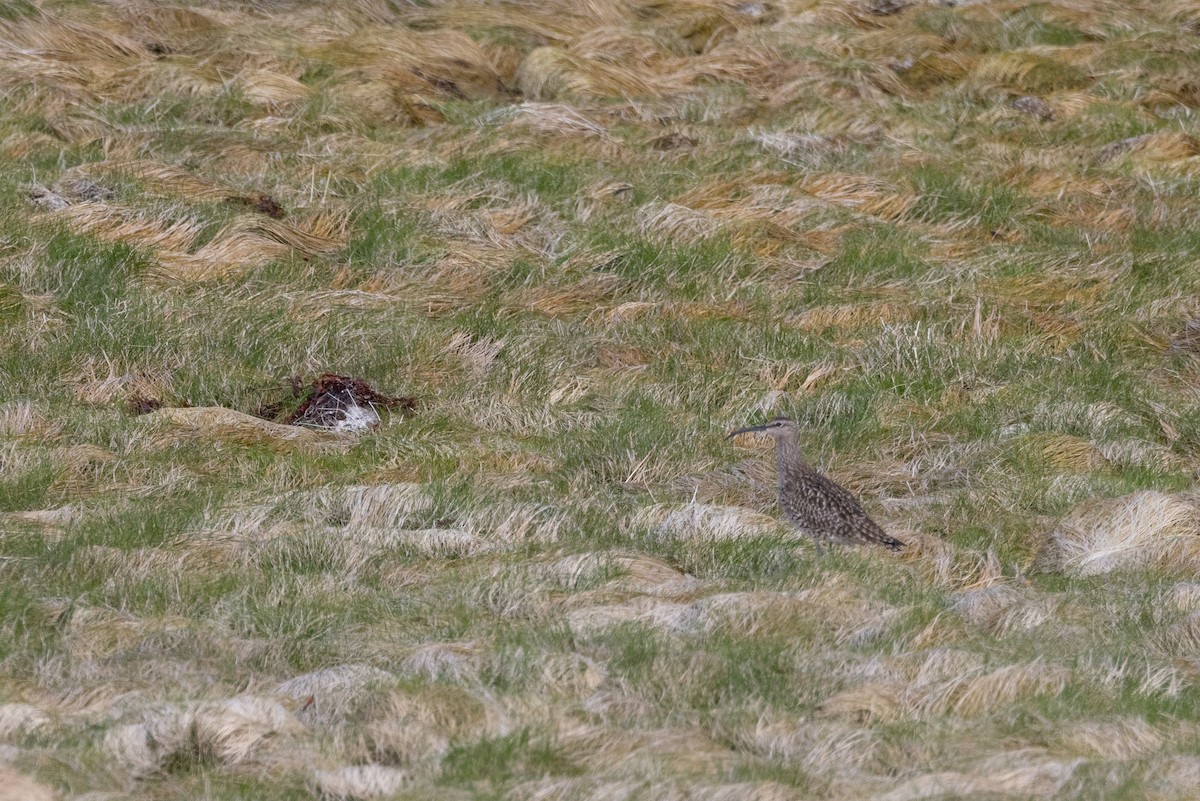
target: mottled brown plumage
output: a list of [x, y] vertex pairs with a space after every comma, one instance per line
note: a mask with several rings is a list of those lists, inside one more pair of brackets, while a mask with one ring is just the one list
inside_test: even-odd
[[766, 424], [739, 429], [729, 434], [728, 439], [740, 433], [759, 432], [771, 435], [776, 444], [780, 507], [790, 522], [813, 540], [819, 556], [823, 553], [822, 543], [872, 544], [899, 551], [905, 544], [885, 533], [866, 513], [850, 492], [819, 472], [802, 458], [797, 439], [798, 425], [787, 417], [777, 417]]

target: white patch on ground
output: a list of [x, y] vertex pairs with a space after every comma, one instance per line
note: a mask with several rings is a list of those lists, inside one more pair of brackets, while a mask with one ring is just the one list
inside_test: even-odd
[[343, 417], [330, 426], [329, 430], [340, 433], [357, 433], [366, 431], [380, 424], [380, 418], [377, 412], [370, 405], [364, 406], [351, 403], [343, 407]]

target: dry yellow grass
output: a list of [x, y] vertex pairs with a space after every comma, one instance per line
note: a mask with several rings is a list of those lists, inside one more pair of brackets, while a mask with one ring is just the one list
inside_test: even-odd
[[[1194, 2], [912, 3], [887, 0], [606, 0], [290, 3], [15, 0], [0, 16], [0, 676], [0, 798], [43, 799], [646, 799], [1195, 798], [1198, 786], [1199, 512], [1191, 490], [1197, 458], [1194, 235], [1200, 11]], [[770, 452], [724, 432], [780, 412], [802, 421], [806, 457], [848, 486], [907, 548], [897, 560], [846, 548], [819, 561], [777, 514]], [[281, 424], [315, 375], [345, 372], [418, 402], [357, 436]]]

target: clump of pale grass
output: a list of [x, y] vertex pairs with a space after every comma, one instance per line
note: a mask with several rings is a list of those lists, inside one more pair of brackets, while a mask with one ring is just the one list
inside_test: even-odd
[[[1137, 695], [1145, 697], [1177, 697], [1191, 681], [1178, 666], [1145, 656], [1141, 659], [1119, 658], [1107, 655], [1102, 658], [1083, 659], [1077, 668], [1077, 673], [1087, 677], [1098, 686], [1108, 690], [1121, 691], [1130, 686]], [[1195, 648], [1194, 643], [1200, 640], [1200, 629], [1189, 630], [1188, 620], [1184, 620], [1173, 630], [1169, 629], [1157, 638], [1160, 646], [1170, 651], [1178, 648], [1182, 641], [1183, 650]]]
[[314, 788], [324, 798], [340, 801], [369, 801], [394, 795], [413, 784], [414, 778], [410, 772], [397, 768], [375, 764], [369, 764], [344, 767], [327, 771], [316, 771], [311, 778]]
[[540, 134], [557, 137], [565, 136], [590, 137], [602, 140], [608, 140], [612, 138], [605, 126], [578, 110], [569, 106], [560, 104], [531, 102], [528, 101], [490, 114], [488, 120], [506, 121], [515, 128], [526, 128]]
[[420, 677], [429, 680], [444, 680], [459, 683], [476, 683], [478, 679], [478, 671], [481, 648], [479, 642], [454, 642], [440, 643], [434, 642], [424, 644], [408, 650], [400, 659], [396, 666], [397, 673], [405, 676]]
[[797, 162], [805, 164], [816, 164], [831, 155], [843, 152], [847, 149], [845, 143], [821, 134], [812, 132], [768, 131], [751, 128], [746, 137], [755, 144], [789, 162]]
[[1153, 754], [1160, 751], [1167, 742], [1167, 734], [1143, 718], [1127, 716], [1104, 720], [1075, 722], [1061, 730], [1058, 735], [1063, 747], [1073, 752], [1108, 760], [1124, 760]]
[[547, 778], [535, 780], [518, 785], [508, 794], [512, 801], [642, 801], [649, 798], [658, 801], [802, 801], [806, 796], [797, 788], [769, 781], [717, 784], [678, 780], [657, 780], [581, 777], [577, 778]]
[[319, 508], [328, 510], [328, 514], [343, 517], [346, 527], [357, 529], [387, 529], [404, 527], [412, 516], [427, 512], [433, 508], [433, 502], [422, 485], [414, 483], [380, 484], [345, 488], [342, 499], [316, 498]]
[[163, 408], [145, 416], [148, 425], [159, 427], [156, 443], [165, 448], [182, 441], [228, 442], [246, 445], [263, 445], [283, 450], [295, 449], [306, 450], [335, 450], [347, 448], [352, 441], [346, 436], [308, 428], [274, 423], [230, 409], [219, 407]]
[[639, 230], [645, 235], [659, 235], [667, 239], [691, 244], [714, 236], [723, 229], [723, 222], [706, 211], [691, 208], [677, 203], [664, 203], [656, 201], [639, 210]]
[[239, 764], [252, 758], [262, 747], [268, 738], [297, 728], [295, 717], [276, 701], [266, 698], [250, 696], [239, 696], [224, 702], [202, 705], [195, 711], [193, 735], [200, 754], [225, 765]]
[[476, 41], [461, 31], [447, 29], [417, 32], [402, 26], [372, 26], [312, 48], [312, 54], [329, 63], [352, 71], [348, 76], [358, 80], [346, 82], [379, 81], [392, 85], [397, 94], [405, 96], [438, 95], [479, 99], [495, 99], [501, 90], [500, 79], [491, 61]]
[[41, 730], [50, 724], [50, 718], [39, 708], [29, 704], [17, 703], [0, 704], [0, 741], [5, 741]]
[[1178, 611], [1187, 612], [1195, 611], [1200, 608], [1200, 582], [1187, 581], [1176, 584], [1171, 587], [1167, 595], [1167, 603]]
[[875, 758], [879, 747], [878, 735], [873, 729], [836, 721], [807, 721], [771, 715], [760, 719], [752, 731], [745, 731], [734, 735], [740, 746], [768, 758], [798, 765], [808, 772], [825, 775], [842, 775], [866, 769]]
[[954, 797], [1049, 798], [1061, 791], [1072, 779], [1084, 759], [1066, 760], [1048, 758], [1035, 750], [998, 755], [978, 764], [971, 770], [928, 773], [904, 782], [891, 791], [872, 796], [872, 801], [911, 801], [939, 797]]
[[211, 279], [265, 264], [292, 254], [309, 257], [334, 251], [345, 245], [349, 219], [344, 213], [324, 212], [292, 221], [276, 220], [256, 214], [240, 215], [197, 248], [205, 226], [192, 217], [177, 219], [166, 211], [151, 215], [142, 210], [114, 203], [99, 201], [82, 201], [54, 209], [49, 213], [78, 232], [109, 242], [119, 242], [148, 249], [156, 256], [157, 266], [150, 276], [166, 283]]
[[373, 759], [386, 764], [404, 768], [423, 775], [430, 775], [436, 773], [443, 758], [449, 750], [449, 741], [445, 734], [434, 729], [405, 719], [390, 718], [369, 723], [364, 734], [367, 749]]
[[0, 801], [58, 801], [59, 795], [50, 788], [21, 773], [14, 769], [6, 766], [0, 766]]
[[44, 427], [45, 420], [42, 414], [37, 411], [32, 401], [28, 400], [8, 402], [0, 406], [0, 436], [9, 437], [23, 437], [36, 433]]
[[1190, 653], [1200, 648], [1200, 612], [1192, 612], [1165, 629], [1158, 638], [1167, 652], [1173, 655], [1178, 655]]
[[669, 632], [684, 633], [696, 631], [699, 627], [699, 611], [691, 605], [644, 597], [622, 603], [603, 604], [575, 609], [567, 612], [566, 621], [572, 630], [580, 634], [597, 633], [614, 626], [629, 623], [639, 623], [662, 629]]
[[1200, 792], [1200, 758], [1191, 754], [1166, 754], [1156, 759], [1149, 760], [1146, 768], [1147, 784], [1151, 791], [1146, 797], [1154, 801], [1189, 801]]
[[252, 696], [240, 696], [223, 702], [209, 702], [182, 708], [165, 708], [146, 712], [142, 723], [123, 725], [109, 731], [104, 740], [105, 749], [121, 764], [136, 774], [145, 775], [165, 769], [169, 764], [180, 760], [191, 763], [211, 759], [222, 765], [234, 765], [251, 760], [259, 754], [268, 738], [298, 728], [295, 718], [275, 700]]
[[345, 664], [322, 669], [294, 677], [279, 684], [270, 691], [272, 695], [280, 696], [302, 704], [296, 716], [306, 724], [334, 728], [361, 711], [372, 697], [376, 686], [386, 687], [396, 682], [395, 674], [363, 664]]
[[682, 506], [659, 504], [645, 507], [637, 512], [630, 522], [630, 528], [649, 530], [657, 539], [704, 540], [720, 540], [750, 538], [766, 536], [779, 532], [779, 526], [775, 519], [769, 516], [739, 507], [690, 503]]
[[969, 622], [996, 636], [1003, 636], [1015, 631], [1029, 631], [1049, 621], [1061, 619], [1062, 603], [1059, 599], [1020, 590], [1004, 583], [961, 592], [954, 597], [953, 610]]
[[895, 531], [894, 535], [907, 544], [900, 558], [915, 567], [926, 581], [941, 588], [965, 590], [991, 586], [1003, 580], [1003, 568], [994, 551], [979, 552], [973, 549], [960, 548], [948, 540], [915, 531]]
[[697, 581], [663, 560], [652, 556], [630, 552], [590, 552], [563, 557], [545, 564], [536, 572], [559, 582], [565, 589], [574, 590], [613, 573], [619, 574], [607, 582], [610, 586], [615, 584], [637, 592], [651, 594], [666, 594], [695, 587]]
[[1117, 141], [1106, 146], [1097, 153], [1097, 160], [1103, 162], [1125, 159], [1139, 167], [1172, 166], [1186, 164], [1200, 154], [1200, 139], [1180, 132], [1165, 132], [1140, 135]]
[[1050, 533], [1038, 560], [1042, 568], [1077, 576], [1086, 576], [1107, 573], [1115, 570], [1156, 568], [1172, 571], [1193, 570], [1200, 562], [1200, 509], [1191, 497], [1152, 491], [1143, 491], [1118, 498], [1086, 501], [1067, 514]]
[[585, 697], [605, 684], [609, 676], [604, 663], [577, 653], [551, 655], [542, 665], [540, 681], [546, 692], [566, 698], [574, 698]]
[[11, 520], [43, 526], [49, 529], [62, 528], [80, 518], [81, 510], [72, 504], [51, 509], [35, 510], [8, 513], [3, 516]]
[[[889, 627], [894, 619], [890, 608], [864, 598], [852, 589], [833, 585], [796, 592], [761, 591], [717, 593], [692, 601], [671, 600], [671, 596], [664, 597], [640, 596], [624, 602], [582, 606], [568, 611], [567, 620], [575, 631], [594, 632], [624, 623], [639, 623], [671, 633], [684, 634], [723, 631], [749, 636], [790, 633], [800, 630], [826, 630], [831, 637], [840, 641], [867, 641]], [[701, 588], [683, 588], [677, 596], [686, 599]]]
[[801, 181], [801, 188], [815, 197], [834, 205], [891, 221], [901, 221], [919, 198], [916, 194], [904, 191], [880, 178], [864, 175], [841, 173], [812, 174]]
[[484, 337], [478, 338], [466, 333], [460, 332], [452, 336], [446, 347], [447, 352], [460, 358], [465, 368], [474, 378], [481, 379], [487, 375], [496, 360], [509, 343], [503, 338]]
[[836, 693], [821, 703], [822, 715], [864, 721], [918, 719], [933, 719], [946, 716], [970, 718], [988, 715], [1006, 708], [1019, 699], [1059, 693], [1065, 686], [1071, 672], [1063, 667], [1036, 660], [989, 670], [971, 655], [953, 651], [933, 651], [911, 677], [896, 677], [889, 681], [873, 681]]
[[446, 683], [438, 682], [407, 691], [399, 690], [391, 693], [382, 705], [377, 722], [396, 721], [430, 729], [450, 739], [459, 739], [473, 734], [492, 733], [504, 733], [512, 728], [513, 723], [508, 712], [489, 694]]
[[195, 759], [190, 733], [195, 718], [189, 713], [178, 709], [165, 709], [147, 712], [142, 723], [121, 725], [107, 732], [104, 739], [104, 748], [117, 764], [138, 775], [146, 775], [159, 771], [177, 754], [183, 754]]
[[700, 729], [695, 727], [654, 728], [640, 729], [624, 726], [599, 726], [571, 722], [559, 725], [555, 742], [558, 750], [572, 762], [584, 765], [597, 772], [605, 772], [620, 764], [625, 775], [651, 774], [658, 765], [669, 764], [682, 774], [693, 775], [710, 772], [730, 765], [733, 757], [728, 748], [716, 742]]
[[408, 552], [430, 557], [461, 557], [485, 553], [496, 548], [495, 544], [460, 528], [386, 529], [346, 528], [343, 535], [354, 548], [368, 558], [374, 555], [398, 548]]

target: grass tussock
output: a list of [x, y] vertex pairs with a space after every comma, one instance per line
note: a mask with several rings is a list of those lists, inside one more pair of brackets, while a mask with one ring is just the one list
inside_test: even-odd
[[[652, 799], [1193, 798], [1199, 785], [1195, 653], [1200, 644], [1196, 470], [1195, 168], [1200, 161], [1195, 3], [728, 2], [724, 0], [278, 3], [14, 0], [0, 10], [0, 643], [0, 796], [5, 798]], [[770, 444], [724, 433], [783, 412], [800, 422], [805, 457], [848, 487], [906, 548], [899, 555], [842, 547], [822, 557], [779, 516]]]

